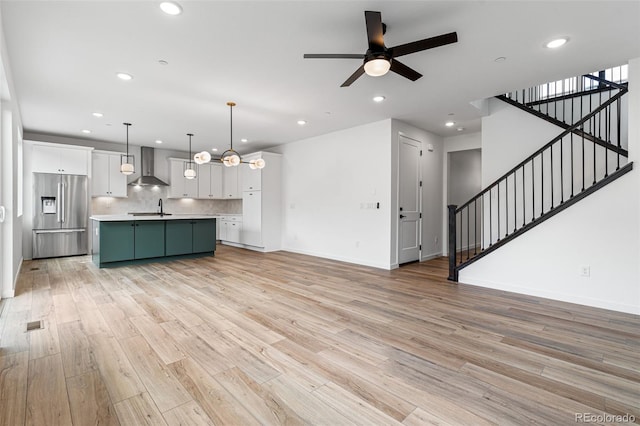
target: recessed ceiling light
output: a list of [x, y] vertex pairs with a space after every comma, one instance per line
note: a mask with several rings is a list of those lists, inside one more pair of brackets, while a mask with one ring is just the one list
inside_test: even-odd
[[458, 127], [457, 130], [458, 131], [460, 132], [464, 130], [464, 128], [462, 127]]
[[450, 127], [454, 126], [455, 124], [455, 122], [451, 121], [447, 121], [445, 124], [445, 126]]
[[213, 153], [214, 152], [217, 152], [219, 150], [216, 148], [212, 148]]
[[242, 137], [241, 142], [245, 143], [249, 141], [245, 138], [243, 138]]
[[384, 96], [378, 95], [380, 96], [375, 96], [373, 97], [373, 101], [379, 103], [385, 100], [385, 96]]
[[170, 1], [166, 1], [168, 2], [162, 2], [160, 5], [161, 10], [165, 13], [169, 15], [174, 15], [172, 16], [178, 15], [182, 13], [182, 8], [178, 3]]
[[83, 129], [82, 132], [82, 133], [89, 134], [91, 133], [91, 131], [87, 129]]
[[92, 114], [93, 116], [98, 118], [103, 117], [103, 114], [99, 112], [93, 112]]
[[157, 144], [161, 144], [164, 142], [161, 140], [155, 140], [155, 143]]
[[498, 57], [494, 59], [494, 62], [499, 63], [506, 61], [506, 57], [501, 57], [503, 56], [499, 57]]
[[555, 39], [546, 43], [545, 47], [554, 49], [562, 46], [567, 43], [568, 39], [569, 38], [563, 37], [561, 38]]
[[161, 65], [168, 65], [168, 61], [164, 60], [160, 60], [157, 62]]
[[299, 120], [298, 119], [297, 124], [302, 126], [308, 123], [304, 120]]
[[117, 77], [121, 79], [121, 80], [128, 81], [132, 79], [133, 77], [129, 74], [121, 72], [119, 72], [118, 74], [117, 72]]

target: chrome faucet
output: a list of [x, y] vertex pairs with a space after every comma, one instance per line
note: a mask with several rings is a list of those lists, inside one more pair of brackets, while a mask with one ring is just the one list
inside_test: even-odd
[[159, 209], [159, 214], [162, 215], [164, 214], [163, 209], [163, 203], [162, 198], [160, 198], [158, 203]]

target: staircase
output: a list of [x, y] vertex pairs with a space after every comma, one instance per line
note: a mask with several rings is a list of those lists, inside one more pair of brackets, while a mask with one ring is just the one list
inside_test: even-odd
[[603, 72], [584, 75], [508, 93], [497, 98], [559, 127], [559, 134], [461, 206], [448, 205], [449, 251], [449, 280], [458, 281], [459, 271], [630, 171], [634, 164], [628, 162], [627, 137], [622, 121], [623, 96], [627, 91], [626, 84], [606, 80], [607, 73]]

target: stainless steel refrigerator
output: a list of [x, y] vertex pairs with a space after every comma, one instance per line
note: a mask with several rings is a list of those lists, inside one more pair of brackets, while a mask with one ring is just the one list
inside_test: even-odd
[[34, 206], [33, 229], [33, 259], [87, 254], [88, 240], [87, 230], [88, 214], [88, 185], [86, 176], [39, 173], [34, 173]]

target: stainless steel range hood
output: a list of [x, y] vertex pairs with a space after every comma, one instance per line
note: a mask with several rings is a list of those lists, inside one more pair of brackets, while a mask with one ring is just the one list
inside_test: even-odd
[[142, 146], [141, 149], [140, 160], [141, 158], [141, 176], [137, 179], [130, 183], [129, 185], [136, 185], [147, 186], [149, 185], [168, 186], [168, 184], [154, 176], [154, 148], [150, 147], [146, 147]]

